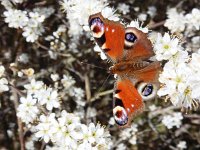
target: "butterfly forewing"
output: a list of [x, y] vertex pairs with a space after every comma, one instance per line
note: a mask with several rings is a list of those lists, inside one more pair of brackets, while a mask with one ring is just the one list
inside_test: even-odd
[[154, 54], [151, 42], [150, 41], [147, 37], [146, 33], [144, 33], [136, 28], [132, 27], [129, 27], [125, 29], [125, 33], [133, 34], [132, 36], [135, 36], [135, 40], [133, 41], [129, 41], [129, 43], [127, 46], [126, 41], [129, 39], [125, 38], [125, 42], [124, 49], [125, 56], [124, 60], [134, 60], [139, 59], [141, 60], [146, 59], [154, 55]]
[[[112, 21], [110, 21], [104, 18], [103, 17], [99, 12], [98, 14], [92, 15], [89, 19], [89, 23], [91, 30], [92, 30], [94, 35], [97, 35], [93, 32], [97, 31], [99, 31], [100, 28], [103, 28], [103, 32], [104, 31], [101, 36], [94, 36], [95, 39], [98, 44], [105, 53], [114, 63], [121, 59], [122, 59], [123, 55], [124, 41], [125, 32], [124, 31], [124, 26], [118, 22]], [[95, 23], [94, 19], [95, 19], [97, 23]], [[100, 18], [98, 19], [95, 18]], [[96, 29], [95, 31], [93, 30]]]

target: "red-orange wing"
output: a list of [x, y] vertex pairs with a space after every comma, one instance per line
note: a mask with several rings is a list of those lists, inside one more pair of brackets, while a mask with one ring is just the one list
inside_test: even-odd
[[154, 83], [158, 83], [158, 78], [160, 70], [161, 72], [161, 67], [159, 62], [157, 61], [150, 63], [149, 65], [144, 68], [137, 71], [135, 71], [133, 72], [134, 76], [134, 78], [138, 80], [138, 81], [149, 82]]
[[105, 53], [113, 62], [117, 62], [118, 60], [122, 59], [123, 55], [124, 44], [125, 30], [123, 25], [119, 22], [111, 21], [107, 19], [104, 18], [101, 14], [102, 13], [98, 13], [91, 16], [90, 15], [89, 21], [89, 25], [92, 32], [93, 36], [98, 44]]
[[150, 57], [153, 56], [152, 45], [146, 34], [136, 28], [132, 27], [125, 28], [120, 22], [117, 22], [106, 19], [100, 14], [102, 13], [96, 13], [98, 14], [91, 15], [89, 19], [89, 25], [93, 35], [96, 41], [105, 53], [114, 63], [126, 60], [139, 59], [145, 59]]
[[114, 100], [113, 113], [116, 123], [120, 126], [124, 127], [129, 126], [131, 122], [134, 116], [135, 116], [143, 111], [144, 105], [143, 100], [148, 100], [153, 98], [156, 96], [157, 90], [159, 85], [157, 80], [158, 78], [158, 74], [160, 69], [160, 65], [159, 62], [153, 62], [146, 67], [137, 71], [133, 72], [133, 75], [129, 74], [129, 76], [126, 74], [119, 76], [115, 86]]
[[116, 90], [114, 96], [114, 101], [113, 114], [116, 122], [119, 126], [123, 126], [124, 127], [129, 126], [134, 116], [139, 113], [143, 111], [144, 105], [141, 95], [139, 94], [132, 81], [128, 79], [118, 79], [116, 83]]

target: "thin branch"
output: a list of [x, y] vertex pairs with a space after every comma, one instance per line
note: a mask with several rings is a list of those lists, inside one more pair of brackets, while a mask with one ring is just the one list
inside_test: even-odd
[[113, 89], [109, 90], [106, 91], [102, 92], [101, 92], [97, 94], [93, 97], [90, 99], [90, 102], [94, 101], [100, 97], [106, 95], [113, 93]]
[[149, 29], [153, 29], [164, 25], [165, 24], [165, 20], [163, 21], [149, 25], [148, 27]]
[[88, 102], [91, 98], [91, 96], [90, 83], [89, 78], [86, 72], [85, 77], [85, 84], [86, 98]]
[[37, 46], [41, 47], [43, 49], [48, 51], [50, 48], [49, 48], [44, 45], [43, 45], [37, 41], [37, 43], [36, 41]]
[[[20, 120], [17, 116], [17, 121], [19, 133], [19, 139], [21, 148], [19, 149], [24, 150], [25, 150], [25, 144], [23, 130], [23, 124], [21, 120], [21, 118]], [[18, 99], [18, 94], [17, 90], [13, 87], [11, 87], [12, 92], [14, 97], [14, 104], [16, 112], [17, 112], [18, 104], [19, 106]]]
[[149, 113], [149, 115], [150, 119], [161, 114], [164, 114], [172, 112], [172, 110], [179, 108], [175, 106], [172, 106], [162, 109], [157, 110]]
[[13, 90], [19, 95], [22, 97], [24, 96], [24, 93], [23, 93], [15, 87], [14, 86], [10, 84], [9, 87]]
[[46, 144], [43, 140], [41, 147], [40, 146], [40, 150], [44, 150], [46, 146]]

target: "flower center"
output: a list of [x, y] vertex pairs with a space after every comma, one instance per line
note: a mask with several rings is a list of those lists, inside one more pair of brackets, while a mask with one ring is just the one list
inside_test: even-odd
[[191, 92], [190, 88], [188, 87], [187, 87], [184, 92], [185, 95], [189, 95]]
[[182, 80], [181, 77], [176, 77], [176, 81], [177, 83], [181, 83]]
[[167, 50], [171, 47], [169, 45], [165, 45], [162, 47], [166, 50]]

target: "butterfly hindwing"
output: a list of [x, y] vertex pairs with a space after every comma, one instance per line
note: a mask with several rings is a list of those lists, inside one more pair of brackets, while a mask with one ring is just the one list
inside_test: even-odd
[[133, 74], [136, 79], [140, 81], [149, 82], [158, 82], [159, 70], [160, 72], [161, 68], [160, 63], [156, 61], [157, 62], [153, 62], [149, 64], [149, 65], [144, 68], [141, 69], [137, 71], [134, 71]]
[[139, 113], [143, 111], [144, 106], [141, 95], [139, 94], [132, 81], [128, 79], [118, 79], [115, 86], [114, 100], [113, 113], [116, 123], [120, 126], [126, 126], [130, 124], [134, 116]]

